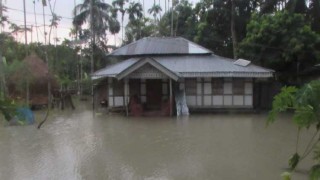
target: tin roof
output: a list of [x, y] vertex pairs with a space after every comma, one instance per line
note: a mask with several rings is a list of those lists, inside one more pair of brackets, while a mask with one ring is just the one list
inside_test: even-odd
[[209, 50], [186, 39], [181, 37], [146, 37], [127, 45], [115, 50], [108, 55], [111, 56], [134, 56], [157, 55], [171, 55], [175, 54], [176, 55], [205, 54], [211, 54], [213, 53]]
[[[190, 55], [186, 56], [153, 56], [152, 59], [180, 77], [182, 78], [199, 77], [237, 77], [260, 78], [265, 78], [272, 77], [274, 72], [273, 70], [268, 69], [255, 65], [251, 63], [246, 66], [241, 66], [234, 64], [235, 60], [214, 55], [200, 56], [193, 56]], [[129, 68], [136, 63], [140, 61], [143, 61], [147, 58], [132, 58], [107, 67], [96, 72], [92, 76], [93, 79], [98, 79], [102, 77], [115, 77], [122, 72]]]

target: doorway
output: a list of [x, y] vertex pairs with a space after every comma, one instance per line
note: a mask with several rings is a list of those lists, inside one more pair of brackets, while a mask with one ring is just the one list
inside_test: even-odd
[[146, 105], [147, 110], [159, 110], [161, 109], [162, 95], [162, 80], [160, 79], [149, 79], [147, 80], [146, 81]]

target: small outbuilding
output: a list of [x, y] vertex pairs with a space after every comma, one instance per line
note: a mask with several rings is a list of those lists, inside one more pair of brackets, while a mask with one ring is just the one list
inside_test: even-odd
[[174, 111], [178, 114], [188, 114], [188, 109], [193, 110], [239, 109], [254, 109], [254, 98], [260, 94], [254, 94], [254, 87], [256, 82], [261, 81], [265, 81], [273, 77], [274, 71], [253, 64], [249, 61], [241, 59], [235, 60], [215, 55], [214, 53], [207, 49], [186, 39], [179, 37], [147, 37], [117, 49], [107, 56], [116, 56], [124, 58], [125, 60], [96, 71], [92, 76], [92, 80], [98, 80], [107, 87], [103, 94], [107, 101], [109, 108], [123, 107], [128, 114], [137, 115], [144, 115], [156, 111], [163, 115], [172, 115]]
[[12, 76], [9, 79], [9, 86], [10, 94], [13, 98], [18, 99], [25, 100], [27, 96], [27, 93], [29, 93], [29, 104], [37, 106], [38, 105], [48, 105], [48, 82], [50, 79], [51, 85], [51, 90], [58, 87], [57, 82], [52, 74], [49, 74], [48, 66], [40, 57], [34, 54], [28, 56], [23, 60], [21, 65], [14, 71]]

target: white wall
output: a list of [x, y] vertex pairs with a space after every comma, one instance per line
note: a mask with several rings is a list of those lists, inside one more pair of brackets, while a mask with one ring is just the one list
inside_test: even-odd
[[201, 107], [224, 108], [230, 107], [235, 108], [251, 108], [253, 105], [253, 80], [250, 78], [244, 79], [244, 87], [243, 94], [234, 94], [233, 89], [233, 78], [223, 78], [223, 93], [219, 94], [214, 94], [213, 89], [212, 78], [196, 78], [196, 85], [193, 87], [196, 88], [196, 94], [186, 94], [187, 103], [189, 107]]
[[[114, 90], [113, 87], [117, 80], [116, 80], [112, 78], [108, 78], [108, 99], [109, 107], [118, 107], [123, 106], [125, 105], [125, 101], [124, 96], [118, 96], [114, 94]], [[140, 99], [142, 103], [146, 103], [147, 102], [146, 89], [146, 81], [145, 79], [141, 79], [140, 82]], [[167, 79], [162, 79], [162, 99], [168, 99], [169, 97], [169, 80]], [[128, 87], [129, 91], [127, 94], [130, 94], [130, 86], [129, 88]], [[128, 103], [129, 101], [129, 96], [128, 98]], [[124, 92], [124, 89], [123, 90]]]

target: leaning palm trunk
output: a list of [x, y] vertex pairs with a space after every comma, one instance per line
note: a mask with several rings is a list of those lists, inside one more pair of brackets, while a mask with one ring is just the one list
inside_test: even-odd
[[46, 1], [44, 0], [43, 3], [43, 14], [44, 30], [44, 41], [45, 49], [44, 47], [45, 51], [45, 57], [48, 69], [47, 78], [48, 83], [47, 84], [48, 92], [47, 109], [46, 115], [43, 120], [39, 123], [38, 128], [39, 130], [43, 124], [44, 124], [48, 117], [50, 111], [51, 99], [51, 88], [50, 75], [50, 71], [48, 59], [46, 43], [46, 37], [45, 20], [45, 12], [44, 8], [46, 5]]
[[[55, 16], [54, 12], [56, 1], [56, 0], [54, 2], [54, 7], [52, 8], [50, 0], [49, 2], [48, 2], [52, 17], [52, 23], [55, 21], [57, 20], [53, 18], [56, 18], [56, 14]], [[53, 27], [53, 23], [52, 25], [51, 23], [48, 37], [49, 45], [51, 45], [51, 36]]]

